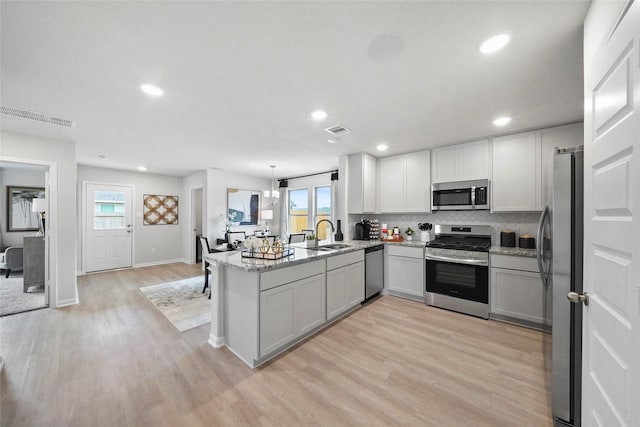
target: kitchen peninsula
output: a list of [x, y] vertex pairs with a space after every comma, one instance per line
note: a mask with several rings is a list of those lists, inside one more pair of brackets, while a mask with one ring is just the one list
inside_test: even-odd
[[295, 247], [295, 253], [291, 256], [275, 260], [243, 258], [240, 251], [206, 254], [212, 272], [211, 289], [211, 330], [209, 344], [216, 348], [226, 346], [250, 367], [256, 367], [357, 308], [364, 299], [364, 283], [365, 279], [364, 250], [380, 243], [375, 241], [351, 241], [336, 245], [321, 245], [315, 249]]

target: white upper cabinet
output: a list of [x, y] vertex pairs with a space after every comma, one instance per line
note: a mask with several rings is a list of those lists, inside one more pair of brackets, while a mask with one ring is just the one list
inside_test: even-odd
[[542, 210], [548, 198], [547, 194], [550, 189], [550, 182], [549, 178], [553, 172], [549, 169], [553, 166], [551, 161], [554, 147], [563, 148], [575, 147], [583, 144], [583, 123], [577, 123], [569, 125], [555, 127], [541, 130], [537, 132], [537, 139], [541, 149], [541, 166], [539, 170], [541, 174], [540, 181], [540, 192], [537, 196], [538, 205], [536, 210]]
[[493, 143], [492, 188], [492, 211], [496, 212], [511, 211], [541, 211], [544, 205], [548, 183], [549, 168], [553, 147], [572, 147], [582, 144], [582, 124], [578, 123], [494, 138]]
[[418, 152], [405, 155], [405, 205], [404, 203], [405, 212], [430, 212], [430, 150]]
[[488, 138], [482, 140], [433, 149], [432, 152], [432, 182], [436, 183], [443, 182], [483, 179], [488, 179], [490, 176], [490, 146]]
[[536, 182], [537, 170], [539, 165], [536, 147], [536, 137], [535, 132], [522, 133], [495, 138], [493, 142], [492, 211], [534, 211], [537, 205], [536, 200], [537, 187]]
[[376, 158], [366, 153], [356, 153], [348, 156], [347, 171], [347, 205], [348, 213], [356, 214], [361, 213], [372, 213], [376, 211]]
[[430, 150], [407, 154], [388, 157], [379, 159], [379, 212], [383, 213], [420, 212], [430, 212]]
[[404, 175], [405, 165], [405, 155], [379, 158], [379, 207], [380, 212], [402, 212], [404, 205], [404, 185], [405, 179]]

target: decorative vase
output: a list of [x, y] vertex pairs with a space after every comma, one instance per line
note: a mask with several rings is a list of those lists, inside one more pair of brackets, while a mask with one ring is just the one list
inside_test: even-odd
[[337, 229], [335, 235], [335, 241], [343, 241], [344, 237], [342, 232], [341, 229], [341, 220], [337, 220]]
[[407, 235], [406, 239], [407, 241], [411, 241], [413, 240], [413, 236], [411, 235]]

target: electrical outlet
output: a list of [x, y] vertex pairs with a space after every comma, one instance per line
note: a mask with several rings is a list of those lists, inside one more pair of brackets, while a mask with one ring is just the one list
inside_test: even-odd
[[156, 254], [157, 253], [157, 249], [156, 248], [152, 248], [151, 251], [152, 254]]

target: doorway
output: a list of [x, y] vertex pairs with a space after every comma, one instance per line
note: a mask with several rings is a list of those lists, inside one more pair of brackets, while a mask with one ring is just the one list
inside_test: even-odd
[[2, 269], [0, 276], [0, 316], [15, 314], [49, 307], [49, 234], [46, 229], [48, 225], [42, 218], [49, 210], [51, 197], [50, 190], [50, 167], [42, 164], [34, 164], [18, 161], [9, 161], [1, 160], [0, 165], [0, 199], [2, 203], [0, 210], [0, 261]]
[[203, 187], [192, 187], [190, 192], [191, 198], [191, 225], [190, 229], [191, 231], [189, 240], [191, 249], [189, 258], [191, 263], [197, 263], [202, 261], [202, 249], [199, 242], [198, 236], [203, 235], [204, 226], [203, 225]]
[[83, 195], [84, 205], [84, 240], [83, 249], [84, 273], [131, 267], [132, 265], [133, 217], [132, 207], [133, 187], [128, 185], [93, 183], [85, 182]]

